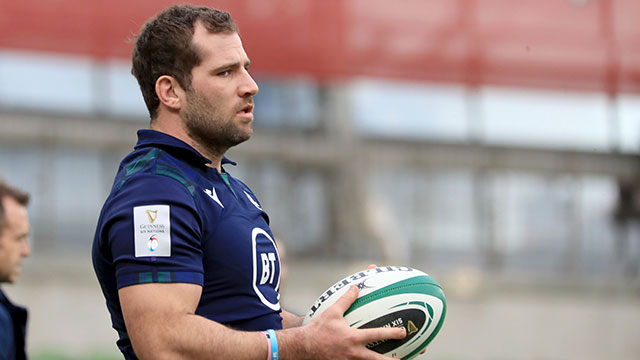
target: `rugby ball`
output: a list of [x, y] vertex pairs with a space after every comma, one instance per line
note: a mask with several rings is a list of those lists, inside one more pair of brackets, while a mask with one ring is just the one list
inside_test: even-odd
[[360, 271], [342, 279], [326, 290], [313, 304], [303, 320], [304, 325], [321, 314], [332, 305], [353, 285], [359, 287], [359, 296], [345, 313], [344, 318], [351, 327], [360, 328], [391, 327], [404, 327], [407, 334], [405, 338], [400, 340], [384, 340], [368, 344], [368, 348], [379, 353], [404, 360], [414, 358], [432, 341], [442, 327], [446, 312], [446, 301], [442, 288], [433, 278], [421, 271], [409, 267], [397, 266], [387, 266]]

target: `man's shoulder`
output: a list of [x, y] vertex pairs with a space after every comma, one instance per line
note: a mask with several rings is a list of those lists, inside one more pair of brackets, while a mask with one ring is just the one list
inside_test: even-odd
[[186, 162], [162, 149], [155, 147], [147, 147], [147, 148], [136, 150], [123, 159], [116, 177], [112, 193], [118, 193], [135, 179], [137, 183], [142, 182], [153, 183], [157, 182], [164, 183], [169, 179], [173, 180], [168, 182], [184, 188], [193, 196], [195, 192], [197, 180], [199, 175], [198, 171]]

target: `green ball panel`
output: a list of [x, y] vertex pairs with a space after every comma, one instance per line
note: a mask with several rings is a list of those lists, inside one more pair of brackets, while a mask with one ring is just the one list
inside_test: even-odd
[[432, 278], [430, 276], [420, 275], [392, 284], [361, 297], [359, 297], [345, 313], [344, 315], [346, 315], [360, 307], [366, 304], [384, 297], [393, 295], [417, 293], [431, 295], [441, 300], [446, 308], [446, 302], [444, 294], [439, 284]]

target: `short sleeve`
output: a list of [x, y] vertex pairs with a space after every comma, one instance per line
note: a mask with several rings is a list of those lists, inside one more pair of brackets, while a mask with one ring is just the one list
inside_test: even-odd
[[195, 199], [187, 187], [172, 178], [160, 175], [142, 174], [128, 180], [112, 198], [106, 210], [103, 233], [106, 237], [108, 247], [111, 253], [118, 288], [143, 283], [192, 283], [203, 286], [203, 272], [201, 239], [202, 231], [202, 220], [197, 209]]

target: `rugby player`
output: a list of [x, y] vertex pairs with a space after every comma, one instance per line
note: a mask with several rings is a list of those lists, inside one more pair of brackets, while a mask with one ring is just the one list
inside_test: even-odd
[[279, 301], [280, 261], [268, 217], [255, 194], [227, 170], [234, 163], [224, 156], [228, 149], [249, 139], [252, 135], [254, 101], [259, 88], [248, 72], [250, 61], [243, 48], [236, 24], [227, 12], [188, 5], [176, 5], [164, 10], [144, 24], [136, 39], [132, 57], [132, 72], [138, 81], [151, 118], [150, 129], [139, 130], [137, 143], [133, 151], [122, 160], [111, 191], [100, 214], [92, 251], [93, 264], [110, 312], [113, 326], [119, 334], [118, 346], [126, 359], [381, 359], [388, 358], [366, 348], [366, 344], [379, 340], [404, 338], [406, 330], [399, 328], [353, 329], [346, 324], [342, 315], [357, 297], [357, 289], [353, 288], [330, 309], [303, 327], [302, 317], [282, 309]]

